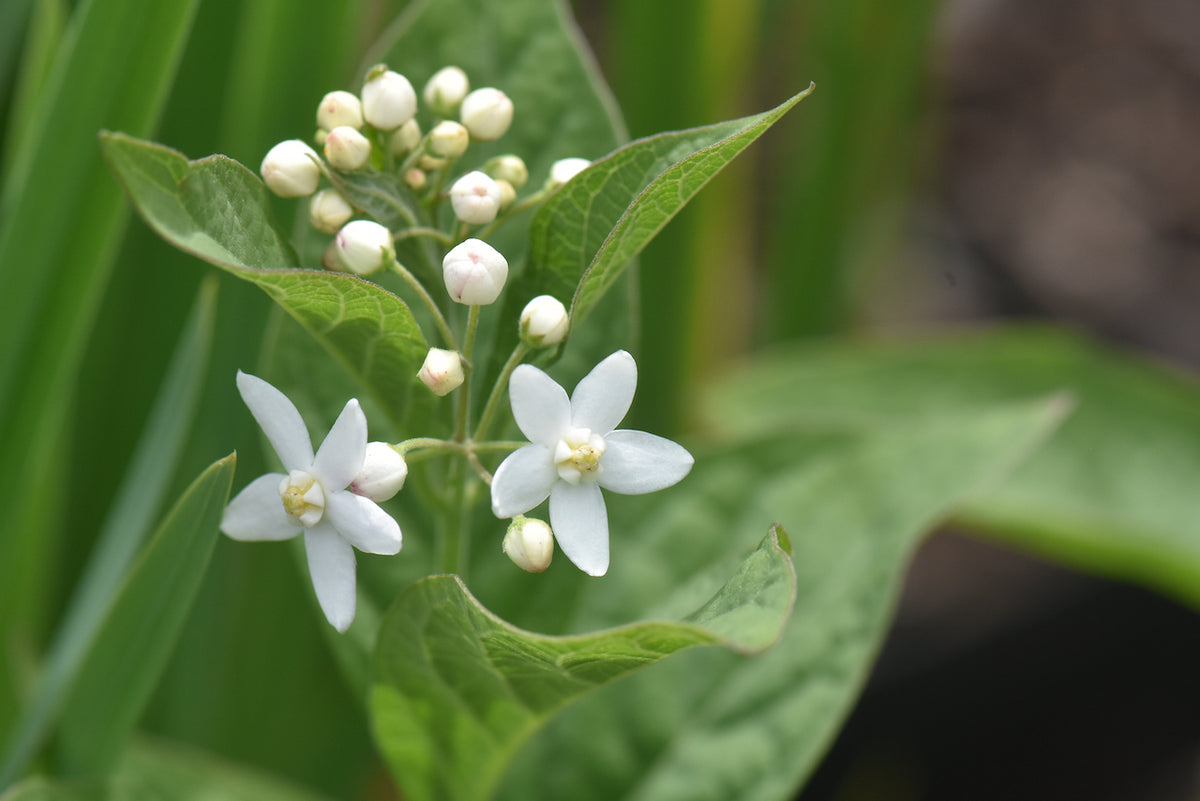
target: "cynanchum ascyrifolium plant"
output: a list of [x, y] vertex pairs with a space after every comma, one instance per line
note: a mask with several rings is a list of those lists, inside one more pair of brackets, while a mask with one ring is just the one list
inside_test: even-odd
[[[682, 446], [649, 433], [616, 429], [632, 403], [638, 374], [633, 357], [621, 349], [605, 359], [580, 382], [571, 396], [545, 373], [525, 361], [538, 350], [563, 343], [571, 322], [563, 300], [545, 294], [530, 299], [518, 319], [518, 344], [490, 387], [476, 386], [485, 376], [473, 363], [481, 310], [496, 303], [510, 277], [507, 258], [487, 239], [516, 212], [537, 205], [590, 164], [585, 158], [565, 157], [554, 163], [544, 185], [520, 198], [529, 178], [525, 161], [515, 153], [492, 157], [479, 169], [456, 169], [473, 142], [500, 140], [516, 113], [511, 99], [498, 88], [471, 89], [465, 71], [451, 65], [432, 75], [421, 95], [438, 120], [424, 135], [416, 120], [418, 96], [407, 78], [381, 64], [370, 70], [359, 97], [342, 90], [328, 92], [318, 104], [316, 143], [325, 155], [296, 139], [272, 147], [261, 165], [262, 178], [270, 190], [283, 198], [309, 197], [309, 220], [320, 233], [334, 235], [322, 261], [326, 268], [367, 277], [390, 270], [415, 291], [434, 320], [442, 341], [430, 349], [416, 378], [435, 396], [454, 405], [454, 435], [448, 438], [419, 436], [396, 443], [368, 442], [366, 418], [356, 399], [350, 400], [315, 455], [299, 412], [284, 394], [260, 378], [239, 372], [237, 387], [286, 471], [258, 477], [232, 500], [225, 513], [221, 530], [237, 540], [282, 540], [303, 533], [309, 570], [320, 607], [337, 631], [345, 631], [355, 618], [355, 549], [372, 554], [399, 554], [402, 540], [399, 524], [379, 505], [400, 491], [409, 473], [409, 463], [443, 452], [464, 460], [470, 468], [458, 474], [462, 481], [489, 484], [492, 510], [498, 519], [511, 519], [499, 549], [524, 571], [542, 572], [550, 565], [555, 539], [569, 560], [589, 575], [604, 576], [609, 566], [609, 534], [603, 490], [635, 495], [669, 487], [688, 475], [694, 460]], [[361, 214], [339, 188], [344, 176], [364, 171], [396, 176], [421, 206], [427, 225], [411, 213], [397, 230]], [[429, 287], [397, 260], [396, 242], [421, 238], [438, 250], [443, 287]], [[528, 443], [488, 439], [502, 406], [506, 387], [513, 417]], [[467, 308], [465, 324], [457, 331], [433, 295], [440, 291]], [[486, 396], [478, 421], [469, 420], [473, 392]], [[549, 523], [524, 515], [549, 499]], [[480, 456], [508, 452], [492, 475]], [[404, 208], [411, 198], [396, 197], [394, 208]]]

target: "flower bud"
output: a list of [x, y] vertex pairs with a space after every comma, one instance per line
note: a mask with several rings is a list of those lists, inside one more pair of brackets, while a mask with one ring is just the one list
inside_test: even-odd
[[562, 186], [583, 170], [590, 166], [591, 162], [582, 158], [565, 158], [557, 161], [552, 164], [549, 177], [546, 186], [549, 190]]
[[508, 129], [511, 123], [514, 111], [512, 101], [500, 90], [490, 87], [475, 90], [466, 95], [461, 104], [460, 119], [469, 131], [472, 138], [481, 141], [493, 141], [500, 138]]
[[419, 192], [425, 189], [428, 184], [427, 174], [419, 168], [414, 168], [407, 171], [404, 176], [404, 181], [407, 186], [415, 192]]
[[379, 503], [390, 499], [403, 487], [408, 473], [407, 463], [401, 454], [388, 443], [375, 441], [367, 444], [363, 466], [347, 488], [354, 493]]
[[516, 199], [517, 195], [516, 191], [508, 181], [502, 180], [496, 180], [495, 184], [499, 187], [501, 196], [500, 206], [501, 210], [508, 208]]
[[429, 155], [422, 155], [417, 163], [419, 168], [427, 172], [432, 172], [440, 169], [446, 165], [447, 159]]
[[357, 130], [348, 126], [340, 126], [329, 132], [324, 145], [324, 151], [326, 158], [331, 166], [344, 170], [358, 170], [366, 165], [371, 153], [371, 145], [369, 140]]
[[443, 261], [443, 275], [446, 288], [452, 299], [466, 305], [489, 305], [497, 299], [507, 279], [508, 263], [501, 254], [485, 242], [472, 238], [464, 241], [449, 251]]
[[392, 135], [390, 141], [390, 150], [393, 155], [403, 157], [413, 151], [420, 143], [422, 134], [419, 125], [416, 120], [412, 119], [400, 126]]
[[494, 179], [498, 181], [506, 181], [515, 189], [519, 190], [528, 181], [528, 172], [525, 162], [518, 156], [510, 154], [492, 158], [484, 165], [483, 170]]
[[466, 73], [457, 66], [449, 66], [441, 69], [432, 76], [424, 87], [423, 96], [426, 103], [437, 114], [443, 116], [450, 116], [469, 92], [469, 82]]
[[447, 120], [439, 123], [430, 131], [429, 148], [435, 155], [450, 158], [456, 158], [465, 153], [470, 141], [469, 133], [463, 125], [453, 121]]
[[502, 547], [505, 554], [519, 567], [527, 572], [538, 573], [545, 571], [551, 563], [554, 547], [552, 530], [549, 525], [538, 519], [517, 516], [508, 528]]
[[362, 105], [358, 97], [349, 92], [338, 90], [326, 94], [319, 105], [316, 117], [318, 128], [329, 131], [341, 126], [347, 126], [357, 129], [361, 129], [363, 125]]
[[563, 304], [551, 295], [541, 295], [531, 300], [524, 308], [520, 317], [519, 327], [520, 339], [534, 347], [543, 347], [558, 344], [564, 339], [569, 329], [569, 316]]
[[492, 222], [496, 217], [502, 201], [501, 189], [493, 180], [481, 171], [473, 171], [457, 179], [450, 190], [450, 198], [455, 215], [460, 221], [471, 224], [484, 224]]
[[428, 353], [417, 376], [432, 392], [440, 397], [448, 394], [460, 386], [464, 380], [464, 373], [461, 358], [457, 351], [431, 348]]
[[302, 197], [310, 195], [316, 191], [320, 177], [320, 169], [317, 162], [318, 156], [308, 145], [299, 140], [288, 140], [277, 144], [266, 154], [260, 169], [264, 182], [271, 191], [281, 197]]
[[327, 188], [319, 191], [311, 199], [309, 208], [311, 224], [322, 233], [333, 234], [353, 217], [354, 210], [337, 189]]
[[392, 235], [387, 228], [373, 221], [365, 220], [356, 220], [346, 224], [338, 231], [335, 241], [339, 257], [347, 270], [358, 275], [368, 275], [390, 264], [394, 259], [395, 255]]
[[328, 244], [322, 253], [321, 263], [323, 268], [330, 271], [347, 272], [347, 268], [342, 261], [338, 250], [336, 238], [330, 240]]
[[367, 80], [364, 84], [361, 95], [364, 117], [367, 123], [380, 130], [387, 131], [395, 130], [414, 117], [417, 109], [417, 99], [415, 91], [408, 79], [398, 73], [387, 69], [385, 65], [378, 65], [369, 71]]

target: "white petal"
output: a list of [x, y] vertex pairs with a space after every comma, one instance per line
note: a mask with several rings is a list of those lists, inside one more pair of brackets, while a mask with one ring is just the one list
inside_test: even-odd
[[299, 533], [301, 528], [289, 520], [284, 510], [279, 490], [280, 483], [287, 477], [282, 474], [270, 473], [256, 479], [244, 488], [227, 506], [221, 524], [221, 530], [233, 539], [245, 541], [274, 541], [288, 539]]
[[313, 460], [313, 452], [308, 432], [298, 411], [284, 394], [264, 380], [239, 371], [237, 377], [237, 385], [242, 398], [271, 443], [286, 470], [309, 470]]
[[365, 458], [367, 439], [367, 421], [357, 400], [351, 399], [347, 403], [320, 447], [312, 464], [312, 474], [320, 481], [327, 492], [343, 489], [350, 484], [362, 468]]
[[356, 606], [356, 570], [355, 559], [351, 545], [339, 535], [327, 521], [305, 531], [305, 545], [310, 574], [318, 601], [329, 622], [340, 632], [345, 632], [354, 619]]
[[621, 350], [611, 355], [598, 364], [576, 387], [570, 401], [573, 427], [586, 428], [597, 434], [604, 435], [613, 430], [628, 412], [635, 393], [637, 381], [637, 368], [632, 356], [628, 352]]
[[571, 407], [565, 390], [542, 370], [526, 364], [517, 367], [510, 378], [509, 391], [514, 418], [519, 428], [531, 442], [551, 447], [570, 426]]
[[600, 485], [606, 489], [622, 494], [644, 494], [674, 485], [689, 473], [694, 463], [692, 455], [684, 448], [671, 440], [641, 431], [618, 430], [609, 433], [605, 438], [606, 449], [601, 459], [602, 470], [599, 480]]
[[360, 551], [376, 554], [393, 555], [400, 550], [402, 541], [400, 528], [397, 522], [372, 500], [347, 491], [336, 491], [327, 496], [326, 507], [326, 518], [344, 539]]
[[592, 576], [603, 576], [609, 567], [609, 535], [605, 504], [599, 487], [596, 483], [586, 482], [575, 485], [560, 482], [554, 486], [550, 496], [550, 523], [556, 539], [563, 552], [577, 567]]
[[507, 518], [529, 511], [546, 499], [558, 478], [549, 449], [541, 445], [533, 444], [521, 448], [509, 455], [496, 470], [491, 487], [492, 508], [496, 517]]

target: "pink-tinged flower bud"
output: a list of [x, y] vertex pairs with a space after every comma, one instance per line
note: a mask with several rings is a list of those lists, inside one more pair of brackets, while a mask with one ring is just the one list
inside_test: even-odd
[[419, 192], [425, 189], [428, 184], [428, 178], [425, 172], [418, 168], [414, 168], [407, 171], [404, 176], [404, 181], [407, 186], [415, 192]]
[[519, 567], [527, 572], [538, 573], [545, 571], [551, 563], [554, 547], [552, 528], [543, 521], [518, 515], [514, 518], [507, 531], [502, 547], [505, 554]]
[[482, 169], [496, 181], [506, 181], [516, 190], [522, 188], [528, 180], [528, 170], [524, 161], [516, 155], [508, 154], [489, 159]]
[[484, 224], [492, 222], [496, 217], [502, 203], [502, 192], [497, 183], [481, 171], [473, 171], [456, 180], [450, 191], [450, 198], [455, 215], [460, 221], [471, 224]]
[[340, 259], [347, 270], [358, 275], [368, 275], [389, 265], [395, 258], [393, 239], [389, 230], [384, 226], [370, 220], [355, 220], [345, 225], [338, 231], [335, 241]]
[[533, 347], [543, 347], [558, 344], [564, 339], [569, 329], [569, 315], [564, 305], [551, 295], [541, 295], [531, 300], [522, 311], [519, 323], [519, 335], [522, 340]]
[[324, 152], [327, 160], [331, 166], [344, 170], [358, 170], [365, 166], [369, 159], [371, 151], [370, 141], [359, 131], [349, 126], [340, 126], [329, 132], [324, 145]]
[[320, 177], [320, 169], [317, 162], [318, 156], [308, 145], [299, 140], [287, 140], [276, 145], [267, 153], [262, 163], [260, 171], [264, 181], [271, 191], [281, 197], [302, 197], [310, 195], [316, 191]]
[[461, 104], [460, 119], [467, 128], [472, 138], [481, 141], [493, 141], [500, 138], [508, 129], [512, 121], [514, 109], [512, 101], [500, 90], [490, 87], [475, 90], [466, 95]]
[[407, 463], [401, 454], [388, 443], [375, 441], [367, 444], [362, 468], [347, 488], [351, 491], [378, 503], [389, 500], [403, 487], [408, 473]]
[[319, 105], [316, 117], [318, 128], [327, 131], [332, 131], [336, 127], [347, 126], [357, 129], [361, 129], [363, 125], [362, 105], [358, 97], [349, 92], [338, 90], [326, 94]]
[[392, 131], [414, 118], [417, 108], [417, 97], [412, 85], [403, 75], [387, 69], [385, 65], [378, 65], [369, 71], [368, 76], [361, 93], [364, 119], [372, 126], [382, 131]]
[[449, 251], [443, 261], [443, 275], [446, 288], [452, 299], [465, 305], [489, 305], [497, 299], [504, 286], [508, 273], [508, 263], [501, 254], [485, 242], [472, 238], [464, 241]]
[[336, 189], [326, 188], [314, 194], [310, 202], [310, 222], [317, 230], [327, 234], [334, 234], [354, 216], [354, 210], [341, 194]]
[[390, 139], [390, 149], [392, 154], [399, 157], [406, 156], [420, 144], [422, 135], [419, 124], [414, 118], [400, 126], [392, 135]]
[[451, 158], [456, 158], [464, 154], [470, 142], [469, 132], [462, 124], [453, 121], [447, 120], [439, 123], [430, 131], [429, 148], [435, 155]]
[[462, 101], [469, 91], [469, 82], [466, 73], [457, 66], [449, 66], [441, 69], [432, 76], [424, 87], [423, 96], [426, 103], [435, 113], [444, 117], [450, 116]]
[[565, 158], [557, 161], [552, 164], [549, 178], [547, 182], [547, 188], [552, 189], [563, 185], [589, 166], [592, 162], [582, 158]]
[[428, 353], [417, 376], [432, 392], [440, 397], [448, 394], [459, 387], [464, 382], [464, 373], [461, 358], [457, 351], [431, 348]]

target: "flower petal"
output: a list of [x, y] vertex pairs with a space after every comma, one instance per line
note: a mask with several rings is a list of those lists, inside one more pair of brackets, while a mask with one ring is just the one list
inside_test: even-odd
[[601, 459], [602, 470], [598, 483], [604, 488], [620, 494], [644, 494], [674, 485], [689, 473], [694, 463], [692, 455], [684, 448], [671, 440], [641, 431], [619, 430], [610, 432], [605, 438], [606, 449]]
[[313, 462], [313, 451], [308, 432], [297, 409], [283, 393], [264, 380], [238, 370], [237, 385], [242, 398], [267, 437], [286, 470], [308, 470]]
[[356, 567], [353, 549], [349, 543], [341, 537], [327, 521], [323, 521], [305, 532], [305, 545], [310, 574], [318, 601], [329, 622], [340, 632], [345, 632], [354, 619], [356, 607]]
[[379, 506], [369, 499], [347, 491], [335, 491], [326, 497], [326, 518], [343, 538], [360, 551], [376, 554], [393, 555], [400, 551], [402, 541], [399, 524]]
[[244, 488], [227, 506], [221, 524], [221, 530], [232, 539], [246, 541], [277, 541], [291, 538], [300, 532], [301, 528], [289, 520], [284, 510], [279, 490], [280, 483], [287, 477], [282, 474], [270, 473], [256, 479]]
[[586, 428], [602, 436], [613, 430], [628, 412], [635, 393], [637, 381], [637, 368], [634, 359], [628, 352], [621, 350], [611, 355], [598, 364], [576, 387], [570, 401], [573, 427]]
[[550, 496], [550, 521], [554, 536], [565, 555], [578, 567], [591, 576], [603, 576], [609, 567], [609, 534], [605, 504], [598, 484], [591, 482], [582, 482], [576, 485], [560, 482], [554, 486]]
[[320, 447], [312, 464], [311, 472], [321, 483], [327, 493], [343, 489], [350, 484], [362, 468], [365, 458], [367, 439], [367, 421], [357, 400], [352, 398], [345, 406]]
[[530, 441], [551, 448], [569, 427], [571, 420], [571, 407], [565, 390], [543, 371], [531, 365], [522, 364], [515, 369], [510, 379], [509, 388], [512, 411], [517, 425]]
[[521, 448], [509, 455], [496, 470], [491, 487], [492, 508], [496, 517], [507, 518], [526, 512], [540, 504], [550, 493], [558, 478], [549, 449], [539, 444], [532, 444]]

